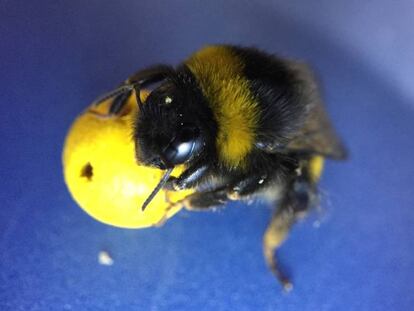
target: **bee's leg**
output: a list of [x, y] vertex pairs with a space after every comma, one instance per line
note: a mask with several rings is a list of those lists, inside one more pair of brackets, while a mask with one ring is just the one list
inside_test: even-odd
[[144, 88], [148, 86], [149, 84], [156, 83], [163, 80], [173, 73], [175, 71], [171, 66], [159, 64], [161, 65], [155, 65], [145, 69], [138, 71], [129, 77], [124, 83], [126, 85], [133, 85], [137, 84]]
[[169, 217], [169, 211], [176, 208], [180, 209], [183, 207], [191, 211], [208, 211], [213, 210], [220, 206], [224, 205], [228, 201], [227, 194], [227, 188], [223, 187], [209, 191], [201, 192], [195, 192], [176, 202], [171, 202], [169, 199], [168, 192], [166, 192], [166, 202], [170, 203], [167, 208], [164, 216], [159, 222], [153, 225], [162, 226], [166, 222]]
[[115, 115], [120, 113], [127, 102], [134, 89], [138, 93], [140, 93], [140, 89], [144, 88], [153, 83], [159, 82], [163, 80], [170, 75], [173, 71], [172, 67], [165, 65], [157, 65], [137, 72], [131, 76], [116, 89], [108, 93], [97, 99], [93, 104], [98, 105], [107, 100], [113, 97], [113, 100], [109, 109], [109, 115]]
[[205, 211], [209, 210], [214, 209], [225, 204], [228, 200], [227, 195], [227, 188], [220, 188], [210, 191], [202, 192], [198, 192], [190, 195], [185, 198], [182, 203], [186, 209], [193, 211]]
[[[227, 194], [227, 199], [234, 200], [238, 200], [251, 194], [256, 192], [260, 188], [266, 185], [268, 180], [267, 175], [259, 174], [257, 175], [253, 175], [247, 176], [222, 188], [220, 188], [220, 194], [226, 192]], [[201, 184], [203, 178], [206, 174], [210, 166], [206, 164], [197, 164], [184, 171], [178, 178], [172, 178], [167, 182], [166, 189], [178, 191], [184, 189], [192, 188]], [[213, 192], [217, 190], [211, 191]]]
[[132, 93], [132, 89], [131, 91], [127, 91], [124, 93], [122, 93], [114, 98], [109, 108], [109, 115], [116, 115], [120, 114], [122, 110], [125, 106], [128, 101], [128, 100]]
[[292, 288], [292, 284], [288, 278], [281, 272], [276, 259], [275, 251], [279, 248], [286, 238], [289, 231], [291, 227], [295, 220], [294, 213], [292, 209], [289, 205], [281, 205], [273, 216], [270, 223], [267, 228], [265, 233], [263, 237], [263, 251], [266, 262], [269, 267], [273, 273], [279, 281], [283, 287], [284, 291], [290, 291]]
[[315, 185], [308, 176], [301, 175], [296, 178], [288, 187], [283, 198], [282, 199], [267, 228], [263, 238], [263, 250], [265, 259], [269, 267], [282, 285], [285, 291], [288, 291], [292, 289], [292, 284], [286, 276], [281, 271], [277, 263], [277, 259], [275, 253], [285, 240], [290, 229], [296, 220], [304, 216], [309, 209], [317, 204], [317, 194]]
[[[184, 201], [186, 208], [193, 210], [203, 210], [223, 204], [230, 200], [239, 200], [245, 198], [251, 194], [256, 193], [258, 189], [264, 186], [267, 182], [267, 176], [261, 175], [251, 175], [253, 176], [246, 177], [234, 183], [226, 184], [209, 191], [201, 192], [186, 197]], [[176, 188], [180, 186], [185, 186], [188, 188], [195, 185], [199, 185], [199, 181], [204, 175], [208, 168], [206, 166], [205, 170], [201, 168], [199, 169], [186, 171], [179, 177], [175, 180], [173, 180], [173, 185], [175, 190], [179, 190], [184, 188]]]
[[[113, 114], [111, 111], [115, 112], [115, 111], [119, 112], [123, 107], [127, 100], [131, 94], [133, 89], [133, 86], [127, 85], [121, 85], [116, 89], [109, 92], [97, 98], [92, 104], [93, 105], [98, 106], [108, 100], [112, 99], [112, 101], [110, 109], [110, 113]], [[112, 106], [116, 106], [121, 108], [112, 108]]]
[[267, 174], [251, 174], [243, 178], [232, 184], [228, 191], [228, 198], [232, 200], [239, 200], [252, 194], [256, 193], [259, 189], [264, 187], [268, 182], [268, 178]]
[[193, 188], [200, 183], [200, 182], [205, 176], [207, 172], [210, 167], [206, 161], [202, 161], [196, 163], [188, 168], [177, 177], [170, 177], [169, 181], [166, 184], [164, 188], [177, 191], [185, 189]]

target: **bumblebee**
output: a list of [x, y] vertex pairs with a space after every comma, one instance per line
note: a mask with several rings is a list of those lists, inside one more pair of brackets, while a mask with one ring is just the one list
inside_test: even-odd
[[[292, 288], [291, 281], [279, 270], [275, 253], [285, 239], [290, 228], [297, 220], [318, 203], [317, 181], [321, 173], [324, 158], [345, 159], [346, 151], [331, 124], [324, 109], [316, 81], [310, 69], [305, 64], [280, 58], [257, 49], [226, 45], [205, 46], [175, 68], [168, 65], [157, 65], [137, 72], [124, 82], [120, 87], [97, 100], [96, 104], [113, 97], [110, 114], [120, 114], [128, 98], [135, 93], [139, 107], [134, 123], [135, 156], [139, 164], [165, 170], [165, 174], [142, 207], [143, 211], [162, 187], [175, 190], [194, 188], [198, 190], [181, 201], [188, 210], [206, 210], [222, 205], [230, 200], [249, 200], [253, 198], [265, 198], [277, 206], [263, 239], [263, 248], [265, 260], [286, 291]], [[169, 176], [176, 165], [184, 165], [185, 169], [177, 178]], [[141, 89], [153, 89], [144, 101], [141, 97]]]

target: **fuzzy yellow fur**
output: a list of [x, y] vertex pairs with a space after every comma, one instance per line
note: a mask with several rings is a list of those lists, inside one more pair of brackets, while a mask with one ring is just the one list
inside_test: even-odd
[[249, 81], [243, 77], [243, 63], [229, 48], [218, 46], [209, 46], [199, 51], [186, 61], [186, 65], [190, 68], [208, 101], [218, 125], [218, 131], [216, 143], [219, 156], [225, 165], [230, 168], [239, 168], [244, 166], [246, 157], [253, 148], [256, 134], [257, 125], [259, 117], [259, 107], [249, 89]]
[[312, 181], [317, 182], [321, 176], [324, 164], [324, 158], [321, 156], [315, 156], [311, 158], [309, 164], [309, 171]]

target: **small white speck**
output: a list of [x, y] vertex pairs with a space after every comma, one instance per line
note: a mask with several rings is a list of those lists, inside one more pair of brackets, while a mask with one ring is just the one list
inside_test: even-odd
[[113, 265], [114, 262], [112, 258], [108, 252], [106, 251], [100, 251], [98, 255], [98, 260], [99, 264], [109, 266]]
[[173, 101], [171, 97], [167, 96], [165, 99], [165, 103], [168, 104], [172, 103], [172, 101]]
[[265, 179], [260, 179], [258, 182], [258, 184], [263, 184], [264, 180]]

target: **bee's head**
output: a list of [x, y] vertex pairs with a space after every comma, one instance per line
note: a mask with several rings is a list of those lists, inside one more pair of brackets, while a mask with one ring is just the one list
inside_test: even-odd
[[192, 103], [193, 99], [189, 90], [181, 87], [172, 81], [166, 80], [159, 86], [150, 93], [143, 105], [141, 106], [136, 119], [134, 135], [136, 155], [137, 162], [162, 169], [174, 168], [177, 165], [186, 163], [197, 157], [202, 151], [204, 144], [203, 131], [202, 126]]

